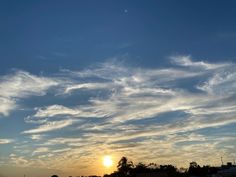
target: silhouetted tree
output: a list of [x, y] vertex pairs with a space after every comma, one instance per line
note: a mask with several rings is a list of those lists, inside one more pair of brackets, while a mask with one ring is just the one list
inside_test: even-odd
[[196, 168], [200, 166], [198, 165], [197, 162], [190, 162], [190, 168]]
[[119, 174], [123, 177], [126, 177], [131, 175], [131, 171], [133, 167], [134, 166], [132, 161], [127, 161], [129, 160], [125, 157], [122, 157], [120, 161], [119, 161], [117, 166]]
[[168, 174], [168, 177], [176, 177], [180, 176], [180, 174], [175, 166], [171, 165], [160, 165], [160, 171], [164, 172]]
[[145, 164], [143, 163], [138, 163], [135, 167], [135, 171], [136, 173], [140, 173], [147, 172], [149, 170]]
[[154, 169], [154, 171], [158, 169], [158, 167], [156, 163], [150, 163], [146, 166], [153, 171]]
[[200, 175], [198, 176], [203, 175], [204, 175], [203, 170], [196, 162], [191, 162], [189, 168], [188, 173], [191, 175], [197, 175], [195, 176]]

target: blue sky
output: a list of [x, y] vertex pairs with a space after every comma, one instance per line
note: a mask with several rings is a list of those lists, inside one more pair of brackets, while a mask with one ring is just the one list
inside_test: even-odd
[[235, 1], [192, 1], [186, 0], [138, 1], [26, 1], [0, 1], [0, 62], [0, 161], [1, 177], [6, 177], [26, 173], [31, 176], [48, 175], [55, 173], [67, 176], [71, 175], [100, 174], [113, 171], [115, 167], [107, 169], [102, 166], [101, 158], [106, 155], [111, 155], [115, 163], [122, 156], [128, 156], [135, 162], [155, 162], [159, 164], [171, 163], [178, 166], [188, 166], [190, 161], [196, 161], [201, 164], [219, 165], [221, 155], [225, 161], [233, 161], [236, 157], [235, 150], [236, 100], [236, 59], [235, 48], [236, 44]]

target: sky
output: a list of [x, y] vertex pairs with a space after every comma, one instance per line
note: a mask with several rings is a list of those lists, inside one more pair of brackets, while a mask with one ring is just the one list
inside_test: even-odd
[[[61, 177], [72, 175], [102, 175], [116, 170], [116, 165], [121, 156], [126, 156], [135, 163], [142, 162], [147, 163], [154, 162], [158, 164], [172, 164], [178, 167], [187, 167], [192, 160], [202, 165], [221, 165], [221, 156], [224, 162], [234, 161], [236, 144], [236, 24], [236, 1], [204, 0], [148, 0], [106, 0], [34, 1], [0, 0], [0, 119], [0, 177], [17, 177], [21, 176], [40, 177], [57, 174]], [[113, 160], [113, 166], [109, 168], [103, 166], [102, 158], [109, 155]]]

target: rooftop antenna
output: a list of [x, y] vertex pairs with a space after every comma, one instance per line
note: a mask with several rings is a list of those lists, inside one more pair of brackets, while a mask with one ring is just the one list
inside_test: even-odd
[[221, 162], [223, 166], [223, 158], [221, 156]]

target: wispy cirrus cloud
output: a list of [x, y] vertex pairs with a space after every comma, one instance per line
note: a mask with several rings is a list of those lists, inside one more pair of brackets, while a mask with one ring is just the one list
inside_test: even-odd
[[[69, 72], [69, 76], [74, 78], [74, 82], [63, 85], [64, 90], [64, 94], [83, 91], [87, 92], [99, 90], [103, 90], [104, 94], [100, 97], [88, 97], [88, 103], [74, 107], [69, 107], [62, 105], [51, 105], [43, 108], [39, 108], [35, 114], [27, 119], [33, 121], [40, 121], [59, 116], [71, 116], [75, 118], [108, 118], [109, 122], [101, 127], [107, 127], [134, 120], [141, 120], [151, 118], [167, 112], [180, 111], [189, 114], [189, 117], [195, 117], [196, 120], [201, 119], [204, 115], [213, 116], [216, 111], [220, 117], [227, 112], [227, 117], [233, 117], [234, 113], [234, 105], [235, 101], [227, 102], [228, 94], [222, 97], [218, 93], [213, 95], [209, 88], [214, 86], [214, 90], [221, 86], [221, 81], [212, 81], [219, 73], [225, 73], [232, 82], [234, 77], [233, 70], [234, 64], [225, 63], [213, 64], [201, 61], [193, 62], [190, 56], [178, 56], [171, 58], [174, 64], [189, 68], [174, 68], [149, 69], [129, 67], [115, 63], [106, 63], [102, 64], [97, 67], [81, 71]], [[195, 79], [196, 85], [187, 86], [179, 84], [183, 81], [187, 83]], [[220, 101], [225, 101], [225, 106], [214, 104]], [[231, 89], [233, 93], [234, 81], [232, 85], [228, 85], [227, 89]], [[193, 92], [192, 89], [200, 90], [204, 93], [197, 92]], [[207, 121], [209, 118], [209, 127], [211, 127], [210, 122], [210, 118], [206, 117]], [[228, 123], [227, 119], [220, 119]], [[212, 124], [212, 126], [218, 126], [218, 124]], [[186, 130], [190, 130], [188, 125]], [[99, 125], [94, 126], [99, 128]], [[196, 68], [200, 69], [198, 72]]]
[[105, 89], [109, 89], [109, 88], [111, 89], [112, 88], [112, 84], [106, 83], [84, 83], [80, 84], [74, 84], [70, 86], [67, 86], [65, 90], [65, 94], [72, 92], [74, 90], [84, 89], [85, 90], [90, 90]]
[[34, 129], [24, 131], [21, 133], [28, 134], [40, 133], [56, 130], [61, 129], [70, 125], [72, 125], [73, 121], [69, 119], [68, 120], [54, 121], [49, 121], [46, 123]]
[[235, 94], [236, 84], [235, 85], [236, 79], [236, 74], [235, 69], [236, 69], [235, 65], [232, 65], [232, 66], [226, 69], [222, 70], [218, 70], [218, 71], [214, 73], [214, 75], [205, 82], [197, 87], [197, 88], [206, 92], [212, 95], [220, 95], [224, 96], [228, 95], [233, 95]]
[[0, 88], [1, 92], [0, 95], [0, 99], [3, 104], [0, 105], [0, 114], [7, 115], [18, 106], [17, 104], [17, 100], [19, 99], [26, 98], [32, 96], [41, 96], [45, 94], [46, 94], [46, 92], [50, 87], [58, 85], [58, 83], [56, 80], [49, 78], [36, 76], [24, 71], [15, 71], [14, 73], [0, 77]]
[[[56, 162], [62, 169], [65, 164], [72, 167], [81, 161], [88, 162], [84, 157], [93, 159], [94, 153], [98, 156], [108, 152], [117, 156], [126, 155], [140, 161], [151, 156], [155, 160], [165, 163], [177, 162], [175, 164], [186, 163], [183, 159], [200, 160], [200, 156], [206, 158], [212, 163], [217, 163], [209, 152], [223, 154], [228, 157], [232, 156], [232, 150], [219, 146], [229, 136], [219, 134], [223, 139], [210, 134], [206, 136], [201, 132], [207, 129], [217, 132], [219, 128], [235, 125], [236, 121], [236, 113], [235, 109], [236, 101], [235, 85], [236, 85], [235, 63], [211, 63], [204, 61], [195, 61], [189, 56], [171, 56], [172, 66], [165, 68], [138, 68], [114, 62], [107, 62], [79, 71], [63, 71], [52, 78], [47, 76], [43, 78], [53, 83], [39, 88], [37, 92], [30, 93], [18, 92], [24, 93], [22, 97], [16, 96], [17, 99], [39, 95], [44, 95], [49, 90], [55, 94], [49, 104], [35, 107], [29, 115], [24, 119], [26, 124], [31, 127], [21, 132], [23, 136], [28, 137], [36, 151], [29, 148], [30, 154], [34, 154], [34, 164], [42, 164], [54, 167]], [[226, 141], [227, 147], [236, 147], [232, 142]], [[70, 161], [61, 163], [62, 160], [70, 157]], [[135, 154], [140, 153], [138, 160]], [[43, 77], [32, 76], [39, 79]], [[21, 150], [19, 145], [17, 153]], [[70, 130], [70, 134], [65, 133]]]
[[8, 144], [14, 142], [14, 140], [12, 139], [0, 139], [0, 144]]
[[177, 64], [178, 65], [186, 67], [190, 67], [194, 68], [203, 69], [207, 70], [216, 69], [229, 66], [231, 64], [227, 63], [222, 63], [214, 64], [202, 61], [197, 61], [197, 62], [192, 61], [192, 60], [191, 56], [172, 56], [171, 58], [173, 63]]
[[35, 155], [43, 153], [49, 152], [49, 148], [47, 147], [38, 147], [40, 148], [36, 148], [33, 152], [32, 155]]
[[36, 114], [33, 116], [37, 118], [51, 117], [63, 115], [70, 115], [74, 117], [102, 117], [106, 116], [102, 114], [100, 115], [99, 111], [95, 111], [90, 108], [89, 106], [85, 106], [70, 108], [60, 105], [52, 105], [47, 107], [38, 109], [37, 110]]
[[37, 141], [42, 140], [45, 136], [46, 135], [38, 134], [34, 134], [30, 136], [31, 139]]

